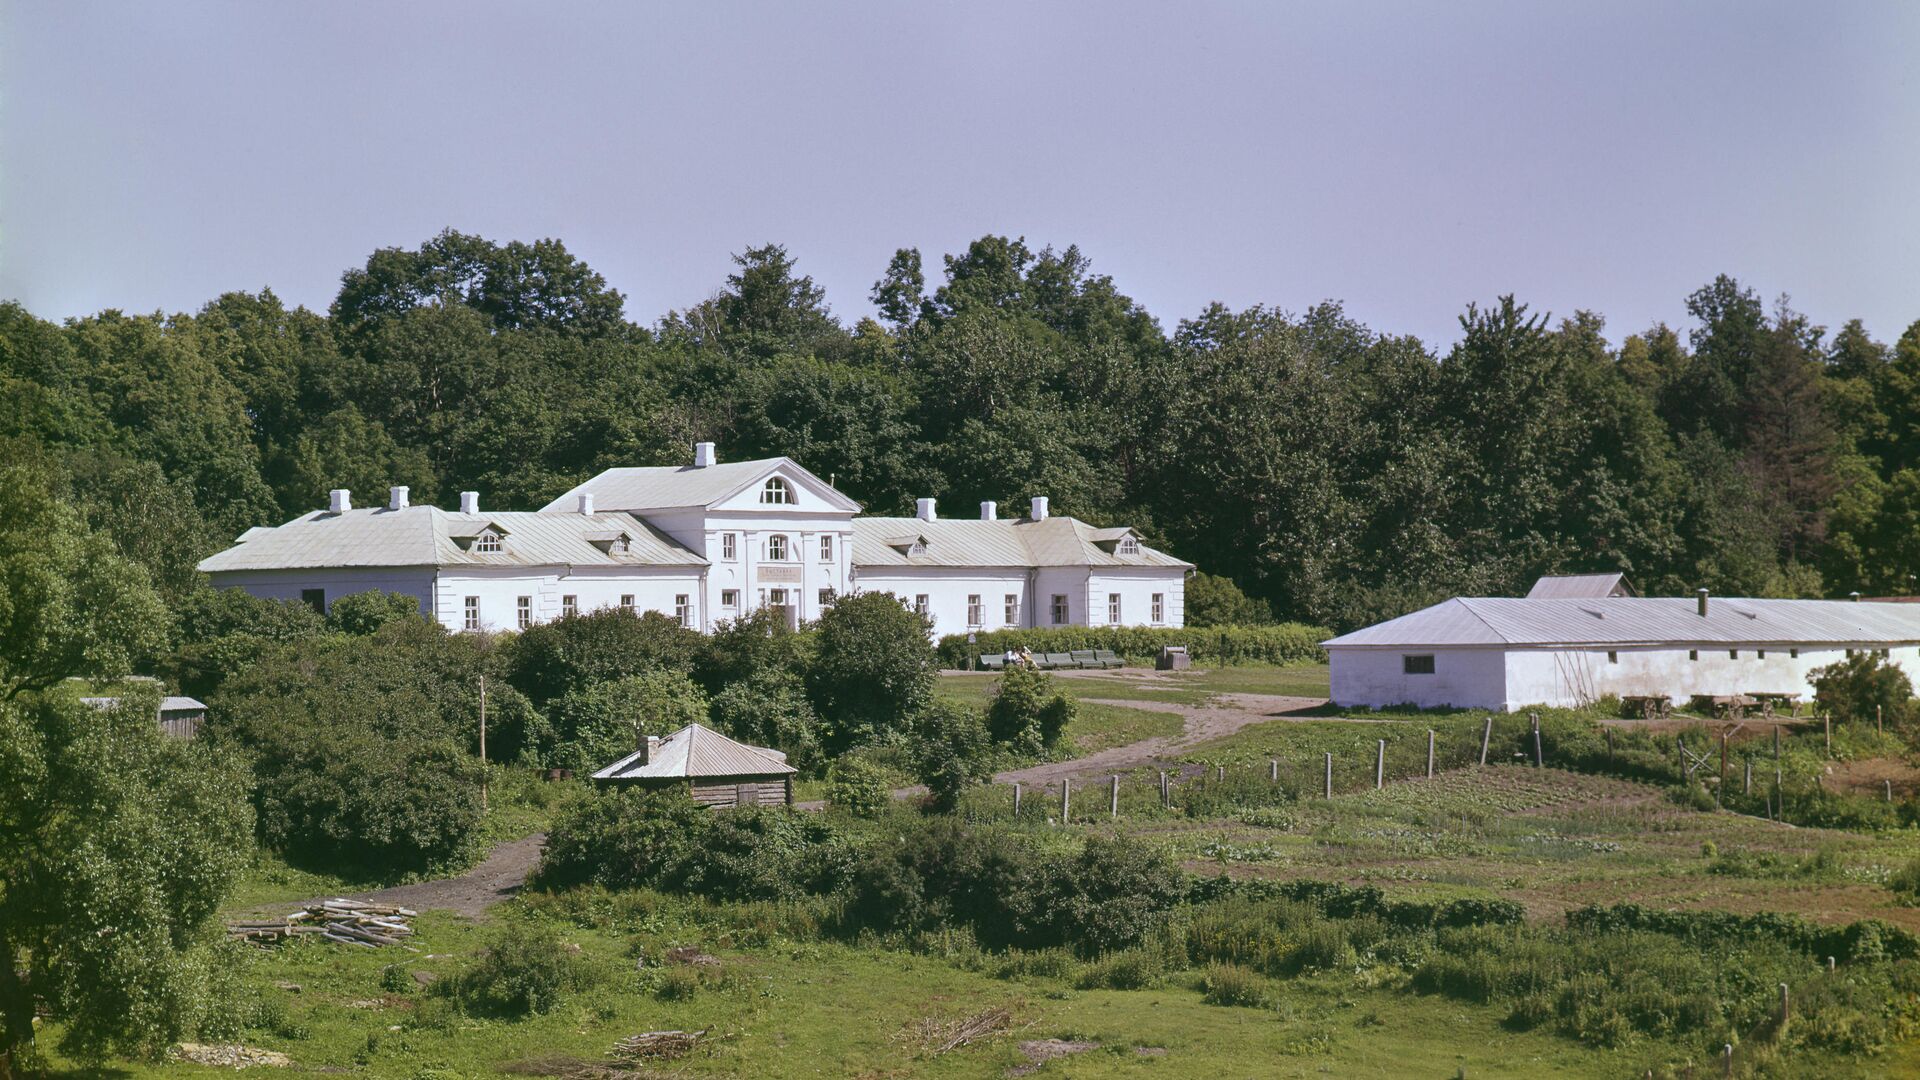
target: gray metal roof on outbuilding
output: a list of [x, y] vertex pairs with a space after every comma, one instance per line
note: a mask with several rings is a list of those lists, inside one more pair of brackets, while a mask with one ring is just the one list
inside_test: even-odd
[[1920, 608], [1912, 605], [1826, 600], [1712, 598], [1703, 617], [1694, 598], [1601, 597], [1583, 599], [1457, 598], [1323, 642], [1326, 647], [1390, 647], [1505, 646], [1528, 647], [1647, 645], [1920, 645]]
[[662, 737], [649, 751], [638, 751], [593, 774], [593, 780], [611, 780], [718, 778], [795, 774], [797, 770], [787, 764], [779, 751], [744, 744], [696, 723]]
[[[315, 511], [275, 528], [249, 530], [243, 541], [199, 563], [202, 572], [339, 567], [555, 566], [570, 565], [635, 566], [658, 565], [699, 566], [707, 560], [632, 515], [621, 512], [586, 514], [511, 512], [459, 515], [425, 505], [399, 509], [356, 509], [343, 512]], [[475, 537], [491, 525], [504, 537], [500, 552], [479, 552], [454, 540]], [[629, 537], [628, 550], [605, 550], [594, 541], [613, 533]]]
[[1636, 595], [1621, 572], [1593, 574], [1544, 576], [1536, 581], [1527, 595], [1527, 599], [1555, 599], [1598, 598]]

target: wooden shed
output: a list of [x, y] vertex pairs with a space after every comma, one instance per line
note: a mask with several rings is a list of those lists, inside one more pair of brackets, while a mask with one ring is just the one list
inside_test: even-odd
[[696, 723], [664, 736], [648, 736], [635, 753], [593, 774], [595, 784], [660, 788], [686, 786], [695, 801], [711, 807], [791, 805], [792, 801], [792, 778], [798, 771], [787, 764], [782, 751], [746, 745]]

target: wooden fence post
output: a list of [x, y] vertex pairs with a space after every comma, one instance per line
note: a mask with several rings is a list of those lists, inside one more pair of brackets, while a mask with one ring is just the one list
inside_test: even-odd
[[1827, 958], [1827, 969], [1829, 974], [1833, 974], [1835, 972], [1836, 962], [1836, 958], [1830, 954]]
[[1885, 801], [1889, 803], [1893, 802], [1893, 797], [1891, 789], [1891, 779], [1885, 780]]
[[1491, 731], [1493, 724], [1493, 718], [1490, 713], [1485, 720], [1479, 762], [1483, 767], [1487, 762]]
[[1780, 729], [1777, 724], [1773, 730], [1773, 756], [1777, 761], [1780, 757]]
[[1825, 751], [1828, 759], [1832, 759], [1831, 740], [1831, 718], [1830, 714], [1823, 714], [1823, 723], [1825, 735]]
[[1877, 704], [1876, 707], [1876, 729], [1880, 732], [1884, 731], [1883, 725], [1882, 706]]
[[1752, 783], [1752, 764], [1750, 756], [1745, 762], [1745, 773], [1743, 791], [1743, 795], [1750, 795]]
[[1119, 797], [1120, 777], [1115, 773], [1110, 779], [1110, 817], [1117, 818]]
[[1733, 1076], [1733, 1047], [1731, 1043], [1723, 1044], [1723, 1073], [1725, 1077], [1730, 1078]]
[[1385, 739], [1380, 739], [1377, 744], [1376, 773], [1376, 789], [1384, 788]]
[[1790, 1000], [1788, 983], [1779, 983], [1780, 999], [1780, 1008], [1781, 1012], [1780, 1021], [1783, 1030], [1790, 1017]]
[[1614, 738], [1614, 733], [1613, 728], [1609, 727], [1605, 729], [1605, 736], [1607, 747], [1607, 755], [1609, 763], [1611, 765], [1615, 757]]
[[1062, 782], [1060, 818], [1062, 826], [1068, 823], [1070, 808], [1070, 779], [1063, 777]]
[[1331, 799], [1333, 791], [1332, 762], [1332, 752], [1325, 752], [1325, 780], [1324, 795], [1325, 799]]
[[1721, 787], [1725, 786], [1727, 777], [1728, 751], [1728, 734], [1724, 729], [1721, 736], [1719, 779]]
[[1426, 775], [1428, 779], [1433, 779], [1435, 775], [1435, 741], [1436, 735], [1434, 729], [1429, 729], [1427, 733], [1427, 756]]
[[1216, 780], [1219, 782], [1224, 782], [1225, 768], [1223, 764], [1216, 767]]
[[1269, 766], [1269, 777], [1271, 783], [1278, 783], [1278, 763], [1277, 759], [1270, 759]]
[[1013, 813], [1016, 818], [1019, 814], [1021, 809], [1022, 799], [1022, 784], [1016, 781], [1013, 785]]
[[1536, 721], [1533, 734], [1536, 767], [1543, 767], [1544, 763], [1542, 737], [1536, 716]]
[[1170, 808], [1170, 791], [1168, 779], [1168, 774], [1164, 771], [1159, 771], [1159, 782], [1160, 798], [1164, 808]]

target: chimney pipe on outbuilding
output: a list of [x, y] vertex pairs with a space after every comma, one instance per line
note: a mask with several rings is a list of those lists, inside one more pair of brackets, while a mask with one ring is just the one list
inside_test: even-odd
[[1849, 599], [1854, 602], [1859, 602], [1862, 598], [1862, 594], [1857, 590], [1850, 592]]
[[465, 491], [460, 494], [460, 514], [471, 516], [479, 514], [478, 491]]
[[1045, 520], [1049, 515], [1049, 498], [1045, 496], [1035, 496], [1031, 498], [1030, 513], [1030, 518], [1035, 521]]
[[336, 514], [342, 514], [348, 512], [351, 508], [350, 490], [345, 488], [330, 490], [329, 512]]
[[590, 515], [595, 512], [594, 505], [594, 495], [590, 492], [584, 492], [578, 495], [578, 512], [584, 515]]
[[694, 467], [699, 468], [709, 467], [717, 463], [716, 446], [715, 442], [697, 442], [695, 446]]
[[989, 521], [997, 519], [997, 503], [993, 501], [983, 501], [980, 505], [980, 519]]
[[937, 519], [936, 502], [935, 498], [918, 498], [916, 502], [916, 516], [919, 520], [928, 521], [933, 521]]
[[1708, 615], [1709, 605], [1709, 590], [1703, 587], [1696, 590], [1697, 604], [1697, 611], [1700, 616], [1704, 617]]
[[409, 488], [405, 486], [392, 486], [390, 490], [390, 496], [389, 509], [397, 511], [407, 509], [409, 505]]

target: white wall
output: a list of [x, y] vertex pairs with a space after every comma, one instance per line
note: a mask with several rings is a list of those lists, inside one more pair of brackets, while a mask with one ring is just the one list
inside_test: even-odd
[[[1814, 669], [1842, 660], [1848, 647], [1864, 650], [1874, 647], [1859, 643], [1818, 647], [1764, 646], [1738, 647], [1736, 659], [1725, 645], [1623, 647], [1615, 650], [1589, 649], [1420, 648], [1411, 646], [1395, 648], [1338, 647], [1329, 649], [1332, 699], [1341, 706], [1376, 708], [1402, 704], [1515, 711], [1531, 706], [1577, 707], [1603, 696], [1667, 696], [1680, 706], [1693, 696], [1727, 696], [1745, 693], [1787, 693], [1812, 698], [1807, 676]], [[1902, 646], [1890, 649], [1889, 660], [1920, 682], [1920, 647]], [[1434, 655], [1436, 671], [1431, 675], [1407, 675], [1403, 670], [1404, 655]]]
[[[1505, 656], [1501, 648], [1376, 648], [1338, 647], [1328, 649], [1332, 700], [1343, 707], [1379, 708], [1397, 705], [1410, 705], [1422, 708], [1438, 707], [1508, 709]], [[1433, 655], [1435, 671], [1429, 675], [1404, 674], [1404, 655]]]
[[564, 567], [520, 568], [461, 568], [443, 569], [437, 591], [436, 619], [452, 631], [464, 629], [465, 597], [479, 597], [482, 628], [487, 631], [518, 630], [518, 597], [528, 596], [532, 601], [534, 623], [561, 618], [565, 596], [575, 596], [578, 613], [619, 606], [622, 595], [632, 594], [636, 612], [657, 611], [670, 617], [674, 616], [676, 595], [687, 594], [695, 609], [693, 626], [699, 627], [702, 586], [698, 567], [577, 568], [569, 574]]
[[[1091, 615], [1088, 625], [1107, 625], [1109, 618], [1109, 596], [1118, 593], [1121, 598], [1121, 626], [1184, 626], [1184, 570], [1180, 568], [1128, 569], [1124, 571], [1103, 567], [1091, 571], [1088, 581]], [[1152, 619], [1152, 596], [1159, 593], [1163, 598], [1163, 616], [1158, 622]]]
[[[822, 613], [821, 590], [830, 590], [834, 597], [850, 593], [852, 529], [849, 512], [805, 509], [790, 511], [724, 510], [700, 514], [700, 530], [693, 548], [704, 553], [712, 565], [707, 584], [710, 620], [705, 626], [710, 630], [714, 621], [737, 618], [770, 601], [773, 590], [786, 589], [799, 621], [815, 619]], [[778, 562], [768, 559], [769, 540], [777, 535], [787, 538], [788, 558]], [[736, 558], [730, 562], [724, 558], [724, 534], [736, 536]], [[724, 590], [739, 591], [739, 607], [727, 610], [722, 604]], [[832, 537], [832, 559], [820, 559], [821, 537]]]
[[[1009, 628], [1004, 611], [1006, 594], [1020, 596], [1019, 627], [1031, 627], [1035, 617], [1046, 619], [1044, 611], [1035, 613], [1026, 570], [1018, 568], [991, 569], [887, 567], [857, 574], [855, 584], [862, 593], [883, 592], [899, 596], [911, 608], [917, 595], [927, 594], [934, 635], [963, 634], [975, 629], [985, 632]], [[982, 622], [977, 628], [968, 624], [968, 596], [974, 594], [982, 596]]]

